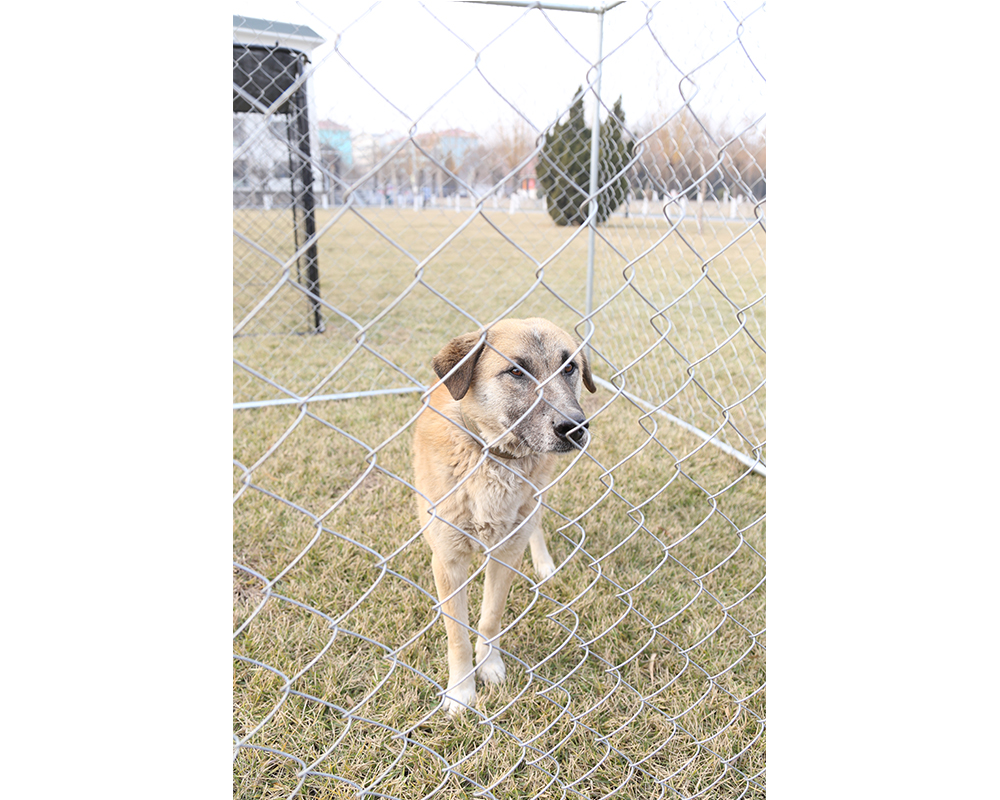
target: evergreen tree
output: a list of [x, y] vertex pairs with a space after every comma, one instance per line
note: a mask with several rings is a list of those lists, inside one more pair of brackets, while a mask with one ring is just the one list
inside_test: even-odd
[[[558, 123], [546, 136], [536, 170], [540, 185], [546, 196], [548, 212], [557, 225], [581, 225], [586, 221], [589, 211], [590, 154], [592, 131], [585, 125], [582, 92], [582, 86], [565, 123]], [[624, 141], [622, 100], [620, 96], [614, 106], [613, 115], [601, 125], [598, 176], [600, 186], [610, 183], [598, 196], [597, 224], [604, 222], [625, 199], [630, 186], [624, 169], [632, 156], [634, 144]]]

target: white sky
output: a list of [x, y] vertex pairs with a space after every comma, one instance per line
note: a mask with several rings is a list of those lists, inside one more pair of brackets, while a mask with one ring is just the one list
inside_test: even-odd
[[[420, 131], [458, 127], [482, 133], [499, 120], [510, 122], [517, 115], [508, 103], [517, 106], [537, 129], [545, 128], [567, 106], [597, 53], [598, 16], [564, 11], [541, 11], [438, 0], [424, 2], [334, 0], [234, 0], [233, 14], [308, 25], [328, 41], [312, 53], [317, 67], [314, 84], [319, 117], [350, 126], [354, 132], [406, 131], [416, 122]], [[610, 106], [621, 93], [628, 124], [659, 108], [671, 113], [683, 104], [678, 88], [681, 76], [654, 39], [654, 34], [680, 69], [693, 71], [699, 85], [693, 107], [718, 119], [726, 115], [735, 123], [764, 113], [764, 80], [735, 40], [737, 18], [758, 8], [761, 0], [728, 0], [732, 14], [722, 2], [638, 2], [631, 0], [605, 14], [602, 95]], [[745, 23], [741, 40], [761, 73], [767, 77], [763, 48], [767, 11], [758, 9]], [[481, 74], [475, 71], [477, 52]]]

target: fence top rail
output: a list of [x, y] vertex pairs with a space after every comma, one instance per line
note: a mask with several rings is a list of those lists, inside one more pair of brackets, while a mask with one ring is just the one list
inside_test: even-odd
[[603, 14], [616, 7], [623, 4], [626, 0], [615, 0], [595, 6], [558, 3], [540, 2], [536, 0], [459, 0], [459, 2], [475, 5], [488, 5], [507, 6], [523, 8], [537, 8], [545, 10], [564, 11], [597, 14]]

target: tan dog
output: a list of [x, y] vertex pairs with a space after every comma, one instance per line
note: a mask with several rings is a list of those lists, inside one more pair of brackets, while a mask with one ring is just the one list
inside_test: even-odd
[[[505, 319], [483, 332], [468, 333], [451, 340], [432, 361], [435, 372], [443, 382], [430, 394], [429, 407], [420, 414], [415, 428], [414, 457], [419, 520], [433, 553], [433, 570], [448, 637], [449, 680], [443, 708], [452, 716], [476, 703], [475, 677], [496, 684], [505, 678], [505, 665], [495, 644], [508, 591], [528, 543], [538, 579], [546, 579], [556, 570], [544, 540], [540, 523], [541, 491], [551, 480], [558, 454], [581, 448], [588, 442], [588, 424], [579, 403], [582, 385], [596, 391], [585, 352], [570, 335], [544, 319]], [[469, 635], [467, 581], [471, 556], [475, 548], [487, 551], [481, 618], [478, 631], [475, 669]]]

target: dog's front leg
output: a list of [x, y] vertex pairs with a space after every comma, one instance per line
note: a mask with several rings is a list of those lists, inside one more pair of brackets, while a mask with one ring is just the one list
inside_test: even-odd
[[556, 570], [553, 560], [547, 548], [541, 524], [533, 526], [529, 540], [532, 562], [538, 580], [543, 581], [553, 575]]
[[[541, 522], [541, 509], [526, 511], [522, 508], [522, 513], [531, 513], [528, 524], [529, 528], [529, 542], [533, 567], [539, 582], [543, 581], [552, 576], [556, 570], [553, 560], [548, 550]], [[528, 502], [533, 505], [534, 499]]]
[[466, 554], [450, 554], [447, 559], [441, 557], [435, 552], [432, 556], [432, 567], [447, 634], [448, 648], [449, 681], [444, 700], [444, 709], [450, 715], [454, 716], [464, 711], [466, 707], [474, 707], [476, 699], [475, 680], [468, 621], [468, 595], [466, 584], [470, 559]]
[[495, 640], [500, 631], [503, 612], [511, 584], [515, 575], [515, 568], [519, 571], [524, 549], [524, 537], [514, 537], [516, 541], [495, 551], [489, 556], [486, 566], [483, 592], [482, 613], [479, 625], [476, 650], [477, 662], [477, 676], [486, 683], [501, 683], [505, 677], [505, 666]]

